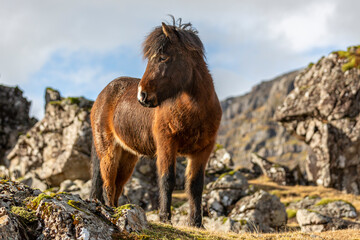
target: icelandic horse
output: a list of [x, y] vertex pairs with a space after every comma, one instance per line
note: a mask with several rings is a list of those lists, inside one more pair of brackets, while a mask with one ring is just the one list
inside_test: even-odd
[[124, 77], [117, 78], [111, 82], [101, 91], [94, 104], [91, 111], [91, 122], [93, 137], [92, 157], [93, 173], [93, 183], [90, 197], [100, 200], [111, 206], [116, 206], [125, 184], [131, 176], [139, 156], [144, 155], [157, 158], [156, 162], [160, 195], [160, 209], [159, 214], [161, 222], [171, 222], [171, 205], [172, 193], [175, 183], [176, 157], [179, 155], [188, 157], [188, 164], [186, 170], [186, 189], [190, 200], [189, 226], [202, 227], [202, 212], [201, 207], [205, 168], [210, 155], [213, 150], [221, 118], [222, 112], [219, 101], [214, 88], [213, 80], [206, 64], [203, 44], [190, 23], [182, 24], [180, 18], [177, 25], [173, 17], [173, 25], [163, 23], [148, 35], [143, 44], [143, 55], [148, 61], [146, 69], [141, 80], [136, 78]]

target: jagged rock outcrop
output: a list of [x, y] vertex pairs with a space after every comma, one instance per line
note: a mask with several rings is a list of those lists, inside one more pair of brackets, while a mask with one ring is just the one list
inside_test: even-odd
[[26, 173], [32, 172], [38, 178], [44, 181], [51, 186], [59, 186], [61, 182], [67, 179], [73, 180], [77, 179], [88, 180], [90, 177], [90, 167], [91, 131], [89, 116], [90, 110], [93, 102], [82, 97], [78, 98], [60, 98], [60, 94], [56, 91], [49, 88], [45, 90], [48, 101], [46, 105], [45, 116], [42, 120], [36, 123], [26, 134], [21, 136], [13, 150], [9, 153], [7, 157], [10, 163], [9, 170], [13, 179], [25, 176]]
[[66, 193], [61, 193], [48, 195], [38, 190], [34, 190], [22, 184], [5, 180], [0, 180], [0, 239], [105, 239], [121, 238], [122, 235], [133, 232], [138, 232], [148, 227], [148, 225], [145, 213], [139, 206], [129, 204], [114, 209], [106, 206], [96, 201], [82, 200], [79, 196]]
[[27, 99], [22, 96], [23, 92], [17, 87], [9, 87], [0, 85], [0, 165], [8, 165], [9, 163], [5, 161], [4, 157], [9, 150], [15, 146], [16, 142], [20, 135], [24, 135], [35, 123], [36, 119], [29, 117], [29, 111], [31, 103]]
[[318, 63], [310, 66], [297, 76], [294, 84], [295, 88], [287, 97], [276, 113], [276, 119], [282, 123], [290, 133], [294, 133], [310, 146], [311, 150], [306, 160], [306, 169], [308, 180], [326, 187], [333, 187], [351, 193], [360, 194], [360, 68], [355, 66], [349, 68], [360, 60], [360, 47], [348, 48], [348, 52], [335, 52], [324, 58], [320, 59]]
[[263, 174], [269, 178], [273, 181], [281, 185], [291, 185], [300, 184], [304, 185], [306, 184], [306, 180], [302, 175], [301, 171], [298, 166], [292, 170], [291, 170], [286, 166], [281, 165], [277, 163], [276, 164], [271, 162], [264, 158], [258, 155], [253, 153], [251, 156], [252, 157], [251, 161], [254, 165], [258, 165], [260, 168]]
[[291, 170], [300, 164], [303, 172], [305, 167], [301, 163], [305, 160], [307, 153], [307, 146], [299, 140], [287, 133], [285, 128], [276, 122], [273, 117], [275, 111], [278, 105], [282, 103], [284, 99], [293, 88], [293, 83], [295, 78], [299, 71], [294, 71], [278, 77], [270, 81], [264, 82], [253, 87], [252, 91], [242, 96], [229, 98], [221, 102], [223, 113], [222, 120], [218, 136], [218, 141], [232, 154], [234, 165], [251, 169], [251, 153], [255, 153], [275, 163], [279, 163], [287, 166]]

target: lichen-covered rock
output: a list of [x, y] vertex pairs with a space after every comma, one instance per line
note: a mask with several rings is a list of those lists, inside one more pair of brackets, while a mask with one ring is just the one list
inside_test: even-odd
[[[97, 201], [83, 200], [78, 196], [66, 193], [48, 194], [42, 193], [38, 190], [34, 190], [20, 183], [4, 180], [0, 180], [0, 228], [3, 230], [14, 229], [12, 237], [16, 239], [19, 234], [24, 237], [17, 239], [112, 239], [122, 233], [128, 233], [134, 231], [139, 231], [147, 227], [147, 222], [144, 211], [139, 207], [135, 205], [124, 206], [114, 209], [106, 206]], [[32, 223], [24, 226], [25, 223]], [[21, 229], [25, 229], [23, 233]]]
[[355, 222], [345, 220], [338, 218], [333, 218], [326, 216], [323, 215], [315, 211], [303, 209], [297, 211], [296, 217], [299, 224], [301, 228], [301, 231], [306, 232], [320, 232], [329, 230], [348, 229], [360, 229], [360, 224]]
[[354, 206], [351, 204], [347, 202], [341, 200], [337, 200], [323, 199], [316, 203], [314, 206], [310, 207], [310, 209], [320, 213], [320, 214], [334, 218], [356, 218], [357, 216], [357, 212]]
[[[90, 167], [91, 129], [89, 115], [91, 107], [93, 102], [83, 98], [72, 98], [70, 97], [48, 102], [46, 106], [45, 117], [40, 121], [24, 135], [20, 136], [19, 140], [13, 150], [7, 156], [10, 162], [9, 169], [13, 178], [15, 179], [23, 176], [30, 171], [36, 173], [40, 180], [44, 180], [51, 186], [57, 186], [66, 179], [74, 180], [77, 179], [88, 180], [90, 177]], [[59, 94], [56, 90], [47, 89], [46, 92], [53, 91], [55, 95]]]
[[147, 228], [148, 224], [146, 216], [144, 210], [140, 207], [136, 205], [132, 204], [128, 204], [122, 206], [115, 209], [116, 213], [115, 217], [119, 217], [118, 218], [116, 222], [116, 226], [121, 230], [119, 231], [125, 231], [130, 233], [133, 232], [139, 232]]
[[336, 52], [332, 53], [327, 57], [320, 59], [318, 63], [308, 67], [297, 76], [294, 84], [295, 88], [286, 98], [282, 105], [278, 108], [275, 116], [290, 132], [296, 134], [310, 146], [311, 151], [306, 160], [306, 169], [308, 180], [320, 185], [327, 187], [333, 187], [340, 190], [344, 190], [349, 193], [360, 194], [360, 96], [360, 67], [344, 67], [352, 63], [347, 56], [355, 54], [359, 55], [360, 47], [348, 48], [348, 52]]
[[28, 234], [27, 236], [26, 231], [19, 221], [14, 215], [14, 214], [10, 212], [7, 208], [2, 206], [2, 201], [0, 201], [0, 239], [24, 240], [25, 240], [29, 239]]
[[285, 206], [280, 202], [279, 198], [266, 192], [261, 189], [252, 195], [244, 197], [237, 202], [234, 208], [229, 215], [233, 220], [241, 221], [245, 221], [251, 226], [253, 226], [251, 231], [272, 232], [277, 230], [285, 226], [287, 221], [287, 215], [285, 210]]
[[27, 99], [22, 96], [23, 92], [17, 87], [9, 87], [0, 85], [0, 165], [9, 165], [8, 161], [4, 157], [9, 150], [15, 146], [16, 142], [20, 135], [24, 135], [35, 123], [36, 119], [29, 117], [29, 111], [31, 103]]
[[248, 186], [249, 186], [247, 181], [240, 171], [231, 171], [221, 175], [218, 179], [214, 182], [209, 183], [206, 187], [208, 189], [208, 193], [204, 194], [203, 199], [203, 203], [205, 204], [205, 208], [208, 215], [213, 216], [223, 216], [227, 214], [230, 206], [236, 203], [239, 199], [247, 194]]

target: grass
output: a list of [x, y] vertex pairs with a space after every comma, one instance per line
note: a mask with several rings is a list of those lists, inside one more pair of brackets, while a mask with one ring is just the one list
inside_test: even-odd
[[[319, 233], [303, 233], [299, 231], [295, 231], [291, 230], [287, 232], [266, 234], [258, 233], [242, 233], [238, 234], [232, 233], [226, 233], [218, 232], [202, 229], [198, 229], [190, 227], [174, 227], [168, 224], [157, 223], [149, 222], [149, 228], [139, 233], [133, 233], [128, 235], [128, 239], [138, 239], [145, 240], [149, 239], [172, 240], [220, 240], [231, 240], [235, 239], [246, 240], [250, 239], [267, 240], [272, 240], [279, 239], [286, 240], [295, 239], [293, 240], [302, 239], [322, 240], [324, 239], [328, 240], [333, 239], [360, 239], [360, 230], [345, 230], [331, 231]], [[120, 239], [127, 239], [123, 237]]]

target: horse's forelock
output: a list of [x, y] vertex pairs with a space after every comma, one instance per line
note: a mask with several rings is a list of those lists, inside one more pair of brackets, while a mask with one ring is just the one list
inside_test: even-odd
[[[173, 20], [173, 24], [169, 26], [179, 38], [179, 42], [183, 44], [187, 50], [192, 51], [196, 51], [200, 56], [204, 57], [204, 48], [202, 43], [200, 39], [197, 34], [199, 34], [197, 30], [193, 28], [191, 23], [186, 23], [182, 25], [180, 17], [176, 22], [174, 17]], [[154, 29], [146, 38], [143, 44], [143, 53], [144, 57], [149, 59], [154, 56], [162, 52], [170, 41], [165, 35], [162, 30], [161, 26]]]

